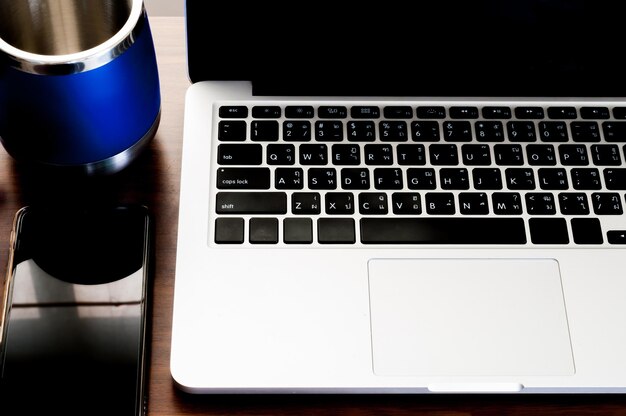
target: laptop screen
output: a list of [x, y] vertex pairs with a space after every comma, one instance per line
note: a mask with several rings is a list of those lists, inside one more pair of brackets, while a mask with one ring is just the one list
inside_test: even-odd
[[214, 2], [203, 0], [186, 0], [186, 10], [189, 76], [192, 82], [204, 80], [251, 80], [255, 95], [405, 96], [494, 97], [626, 97], [623, 18], [626, 14], [626, 3], [620, 1], [590, 0], [462, 0], [351, 2], [249, 2]]

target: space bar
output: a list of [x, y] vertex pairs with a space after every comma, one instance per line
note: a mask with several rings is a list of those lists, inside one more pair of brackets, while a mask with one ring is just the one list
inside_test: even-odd
[[365, 244], [526, 244], [526, 237], [525, 228], [523, 218], [445, 218], [437, 217], [435, 218], [364, 218], [360, 219], [361, 242]]

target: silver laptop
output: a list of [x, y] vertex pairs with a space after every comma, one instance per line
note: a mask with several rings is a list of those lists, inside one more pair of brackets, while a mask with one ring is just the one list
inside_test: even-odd
[[402, 2], [295, 4], [287, 14], [258, 1], [246, 5], [186, 0], [188, 71], [192, 83], [186, 95], [170, 371], [178, 387], [190, 393], [531, 393], [626, 392], [626, 88], [621, 29], [622, 3], [548, 0]]

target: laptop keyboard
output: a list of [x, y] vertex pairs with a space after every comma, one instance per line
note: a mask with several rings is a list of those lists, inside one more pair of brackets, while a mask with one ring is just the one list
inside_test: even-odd
[[626, 243], [624, 209], [626, 186], [626, 107], [524, 106], [318, 105], [253, 105], [221, 105], [218, 111], [215, 175], [212, 179], [215, 190], [212, 237], [215, 244], [263, 245], [306, 245], [317, 244], [370, 245], [406, 244], [613, 245]]

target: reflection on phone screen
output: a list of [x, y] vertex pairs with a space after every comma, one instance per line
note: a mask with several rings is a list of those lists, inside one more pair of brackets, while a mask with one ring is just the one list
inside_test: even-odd
[[80, 218], [55, 218], [56, 225], [50, 223], [51, 217], [33, 210], [25, 214], [20, 224], [12, 281], [12, 304], [5, 333], [0, 404], [2, 414], [36, 414], [42, 412], [64, 415], [135, 415], [142, 406], [141, 390], [145, 324], [146, 290], [144, 255], [145, 237], [145, 219], [137, 214], [115, 213], [113, 217], [103, 217], [104, 212], [82, 214]]

